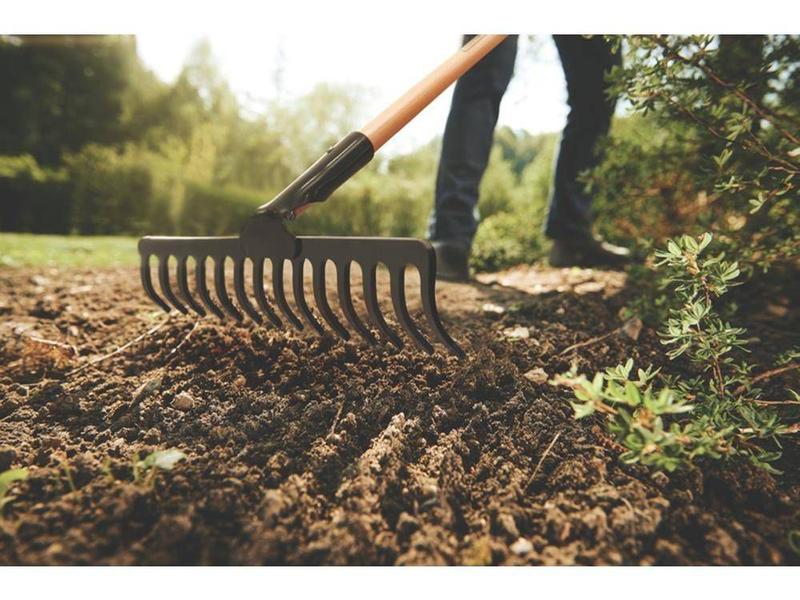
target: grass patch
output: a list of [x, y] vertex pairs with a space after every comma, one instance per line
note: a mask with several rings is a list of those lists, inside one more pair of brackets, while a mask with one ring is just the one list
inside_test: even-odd
[[80, 268], [132, 266], [138, 265], [137, 238], [108, 236], [69, 236], [1, 233], [0, 238], [0, 268], [5, 267], [47, 266]]

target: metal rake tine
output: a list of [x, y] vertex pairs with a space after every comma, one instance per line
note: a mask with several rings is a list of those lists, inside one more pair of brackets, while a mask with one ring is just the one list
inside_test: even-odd
[[184, 256], [178, 259], [177, 271], [176, 275], [179, 289], [183, 297], [191, 309], [201, 316], [205, 316], [207, 311], [194, 299], [190, 292], [188, 284], [187, 263], [188, 258]]
[[337, 292], [341, 309], [347, 320], [360, 336], [370, 345], [374, 345], [376, 342], [375, 338], [366, 326], [362, 323], [355, 310], [353, 305], [350, 286], [351, 261], [347, 260], [342, 264], [336, 264], [337, 278]]
[[260, 325], [263, 321], [261, 316], [251, 304], [247, 295], [244, 284], [244, 258], [236, 258], [234, 265], [234, 288], [238, 303], [251, 319]]
[[401, 348], [404, 346], [402, 339], [388, 326], [381, 312], [377, 299], [377, 284], [376, 280], [377, 264], [372, 264], [366, 271], [362, 268], [364, 299], [367, 306], [368, 315], [372, 321], [378, 328], [396, 347]]
[[297, 307], [312, 327], [321, 335], [326, 335], [327, 331], [315, 317], [309, 308], [305, 300], [304, 291], [304, 283], [303, 278], [305, 259], [301, 256], [291, 261], [293, 270], [292, 275], [293, 294]]
[[224, 314], [211, 299], [206, 280], [206, 257], [199, 259], [195, 257], [195, 279], [198, 293], [206, 307], [216, 316], [223, 321], [225, 317]]
[[263, 280], [263, 270], [264, 258], [253, 259], [253, 283], [254, 293], [258, 306], [267, 316], [272, 323], [278, 328], [282, 328], [283, 324], [269, 304], [264, 291]]
[[272, 259], [272, 273], [273, 291], [276, 303], [292, 325], [298, 330], [303, 330], [304, 326], [302, 322], [294, 313], [289, 306], [285, 295], [283, 277], [283, 273], [284, 259]]
[[140, 264], [140, 276], [143, 287], [148, 297], [162, 309], [166, 312], [170, 312], [170, 308], [160, 297], [155, 290], [152, 280], [149, 261], [150, 257], [149, 254], [148, 257], [142, 256]]
[[220, 257], [212, 257], [214, 262], [214, 282], [216, 294], [226, 313], [238, 321], [242, 321], [243, 318], [241, 314], [232, 303], [227, 293], [225, 285], [225, 256]]
[[172, 291], [169, 280], [168, 262], [169, 256], [159, 256], [158, 273], [159, 283], [163, 294], [166, 298], [168, 302], [183, 314], [188, 314], [187, 310], [183, 305], [176, 297]]
[[325, 270], [327, 259], [322, 260], [312, 264], [312, 285], [316, 305], [324, 319], [333, 330], [337, 334], [344, 340], [350, 340], [350, 334], [337, 318], [333, 312], [328, 301], [327, 296]]
[[449, 349], [454, 354], [459, 357], [464, 357], [465, 353], [446, 331], [443, 326], [436, 306], [435, 293], [435, 255], [431, 250], [429, 264], [423, 265], [420, 269], [421, 293], [421, 302], [423, 311], [427, 318], [431, 330], [437, 339]]
[[400, 265], [390, 269], [390, 288], [393, 307], [399, 322], [408, 335], [412, 338], [414, 342], [426, 352], [430, 354], [434, 351], [432, 346], [416, 327], [408, 311], [405, 294], [405, 265]]

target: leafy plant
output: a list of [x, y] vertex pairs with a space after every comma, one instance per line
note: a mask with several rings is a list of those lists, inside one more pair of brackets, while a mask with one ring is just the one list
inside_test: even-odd
[[643, 464], [670, 471], [686, 465], [701, 457], [716, 459], [744, 456], [760, 467], [775, 471], [771, 464], [780, 457], [779, 436], [799, 431], [798, 427], [785, 424], [768, 401], [763, 399], [751, 376], [752, 367], [738, 357], [746, 349], [745, 330], [720, 319], [713, 303], [732, 286], [739, 275], [738, 263], [724, 260], [724, 254], [708, 255], [706, 251], [713, 238], [709, 233], [698, 239], [686, 236], [668, 242], [666, 251], [656, 251], [657, 265], [676, 302], [660, 332], [662, 343], [670, 348], [666, 353], [671, 360], [685, 355], [699, 372], [698, 376], [681, 380], [661, 375], [658, 369], [639, 369], [633, 378], [633, 360], [595, 375], [591, 380], [573, 371], [557, 378], [556, 382], [573, 388], [576, 401], [572, 403], [577, 419], [598, 413], [607, 417], [608, 429], [625, 449], [620, 458], [626, 462]]
[[9, 495], [8, 492], [13, 483], [27, 479], [28, 475], [28, 470], [24, 468], [17, 469], [11, 469], [0, 473], [0, 515], [4, 507], [14, 499], [14, 496]]
[[659, 244], [680, 232], [713, 231], [718, 244], [736, 257], [744, 274], [792, 260], [800, 254], [800, 213], [795, 209], [800, 182], [800, 115], [796, 82], [800, 60], [800, 39], [793, 35], [724, 36], [704, 35], [678, 36], [638, 35], [625, 37], [626, 60], [609, 75], [612, 91], [633, 110], [633, 118], [618, 121], [604, 151], [605, 161], [587, 177], [599, 215], [612, 215], [598, 220], [599, 230], [613, 239], [623, 231], [629, 240], [644, 232]]
[[179, 450], [174, 448], [164, 450], [154, 451], [141, 460], [135, 454], [132, 460], [132, 467], [134, 483], [144, 485], [152, 488], [155, 484], [155, 480], [159, 471], [171, 471], [177, 463], [186, 458], [185, 454]]

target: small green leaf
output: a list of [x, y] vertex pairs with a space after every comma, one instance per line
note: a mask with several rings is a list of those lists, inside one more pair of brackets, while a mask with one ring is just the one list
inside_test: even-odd
[[0, 497], [3, 497], [13, 482], [27, 479], [28, 475], [28, 470], [25, 468], [20, 468], [14, 469], [7, 470], [0, 474]]
[[571, 405], [574, 411], [575, 417], [576, 419], [580, 419], [591, 415], [595, 412], [595, 408], [594, 404], [588, 402], [586, 403], [581, 403], [571, 402]]
[[164, 470], [170, 470], [180, 461], [186, 458], [185, 454], [179, 450], [174, 448], [154, 452], [149, 455], [140, 463], [142, 468], [148, 469], [153, 467]]
[[10, 502], [15, 498], [7, 494], [10, 487], [15, 482], [27, 479], [28, 475], [28, 470], [24, 468], [6, 470], [0, 474], [0, 511]]

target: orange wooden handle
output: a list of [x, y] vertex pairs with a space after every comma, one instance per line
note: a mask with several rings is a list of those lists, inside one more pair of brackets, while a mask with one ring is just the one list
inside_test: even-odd
[[477, 35], [453, 55], [410, 89], [364, 127], [360, 130], [370, 141], [375, 151], [391, 138], [448, 87], [504, 40], [508, 35]]

